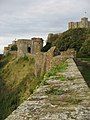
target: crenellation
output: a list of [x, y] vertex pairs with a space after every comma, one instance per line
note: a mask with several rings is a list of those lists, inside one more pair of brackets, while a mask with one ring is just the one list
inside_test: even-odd
[[[11, 47], [14, 45], [18, 46], [17, 47], [17, 56], [23, 56], [29, 53], [30, 54], [37, 54], [35, 53], [40, 52], [43, 46], [43, 39], [41, 38], [34, 38], [36, 37], [29, 39], [18, 39], [16, 42], [16, 40], [11, 43], [13, 44], [9, 44], [8, 47], [4, 47], [4, 55], [8, 54], [6, 53], [11, 53]], [[16, 51], [15, 52], [16, 54]]]
[[88, 21], [88, 18], [84, 17], [80, 19], [82, 20], [79, 22], [69, 22], [68, 25], [68, 29], [83, 28], [90, 28], [90, 21]]

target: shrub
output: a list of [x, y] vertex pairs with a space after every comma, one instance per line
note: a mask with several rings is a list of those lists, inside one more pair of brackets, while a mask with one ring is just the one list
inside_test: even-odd
[[12, 45], [11, 47], [11, 51], [17, 51], [18, 50], [17, 45]]

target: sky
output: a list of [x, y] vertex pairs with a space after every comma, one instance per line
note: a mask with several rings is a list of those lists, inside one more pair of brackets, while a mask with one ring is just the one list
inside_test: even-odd
[[[67, 30], [68, 22], [73, 21], [80, 21], [81, 18], [85, 16], [88, 17], [90, 21], [90, 0], [0, 0], [0, 53], [4, 52], [3, 51], [3, 47], [6, 46], [11, 43], [14, 39], [25, 38], [29, 38], [29, 39], [33, 37], [42, 37], [45, 41], [46, 39], [48, 34], [51, 33], [60, 33], [66, 30]], [[85, 14], [85, 12], [87, 12], [86, 15]]]

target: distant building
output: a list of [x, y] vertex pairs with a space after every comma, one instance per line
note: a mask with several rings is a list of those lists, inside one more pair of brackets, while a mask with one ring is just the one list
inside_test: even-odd
[[[18, 39], [17, 41], [13, 41], [12, 44], [9, 44], [8, 47], [4, 47], [4, 55], [9, 54], [7, 53], [16, 54], [16, 52], [18, 56], [22, 56], [29, 53], [32, 54], [36, 54], [34, 53], [40, 52], [43, 46], [43, 39], [41, 38], [33, 38], [31, 39]], [[17, 47], [17, 51], [12, 51], [12, 48], [11, 50], [12, 46], [16, 45]]]
[[82, 20], [79, 22], [69, 22], [68, 25], [68, 29], [83, 28], [90, 28], [90, 21], [88, 21], [88, 18], [84, 17], [80, 19]]
[[17, 46], [18, 49], [17, 54], [21, 56], [28, 53], [34, 54], [41, 51], [41, 50], [43, 46], [43, 39], [41, 38], [32, 38], [31, 40], [25, 39], [20, 39], [16, 42]]

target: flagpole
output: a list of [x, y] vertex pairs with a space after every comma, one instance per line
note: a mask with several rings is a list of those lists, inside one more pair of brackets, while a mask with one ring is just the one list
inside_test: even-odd
[[87, 13], [85, 10], [85, 16], [86, 18], [86, 13]]

